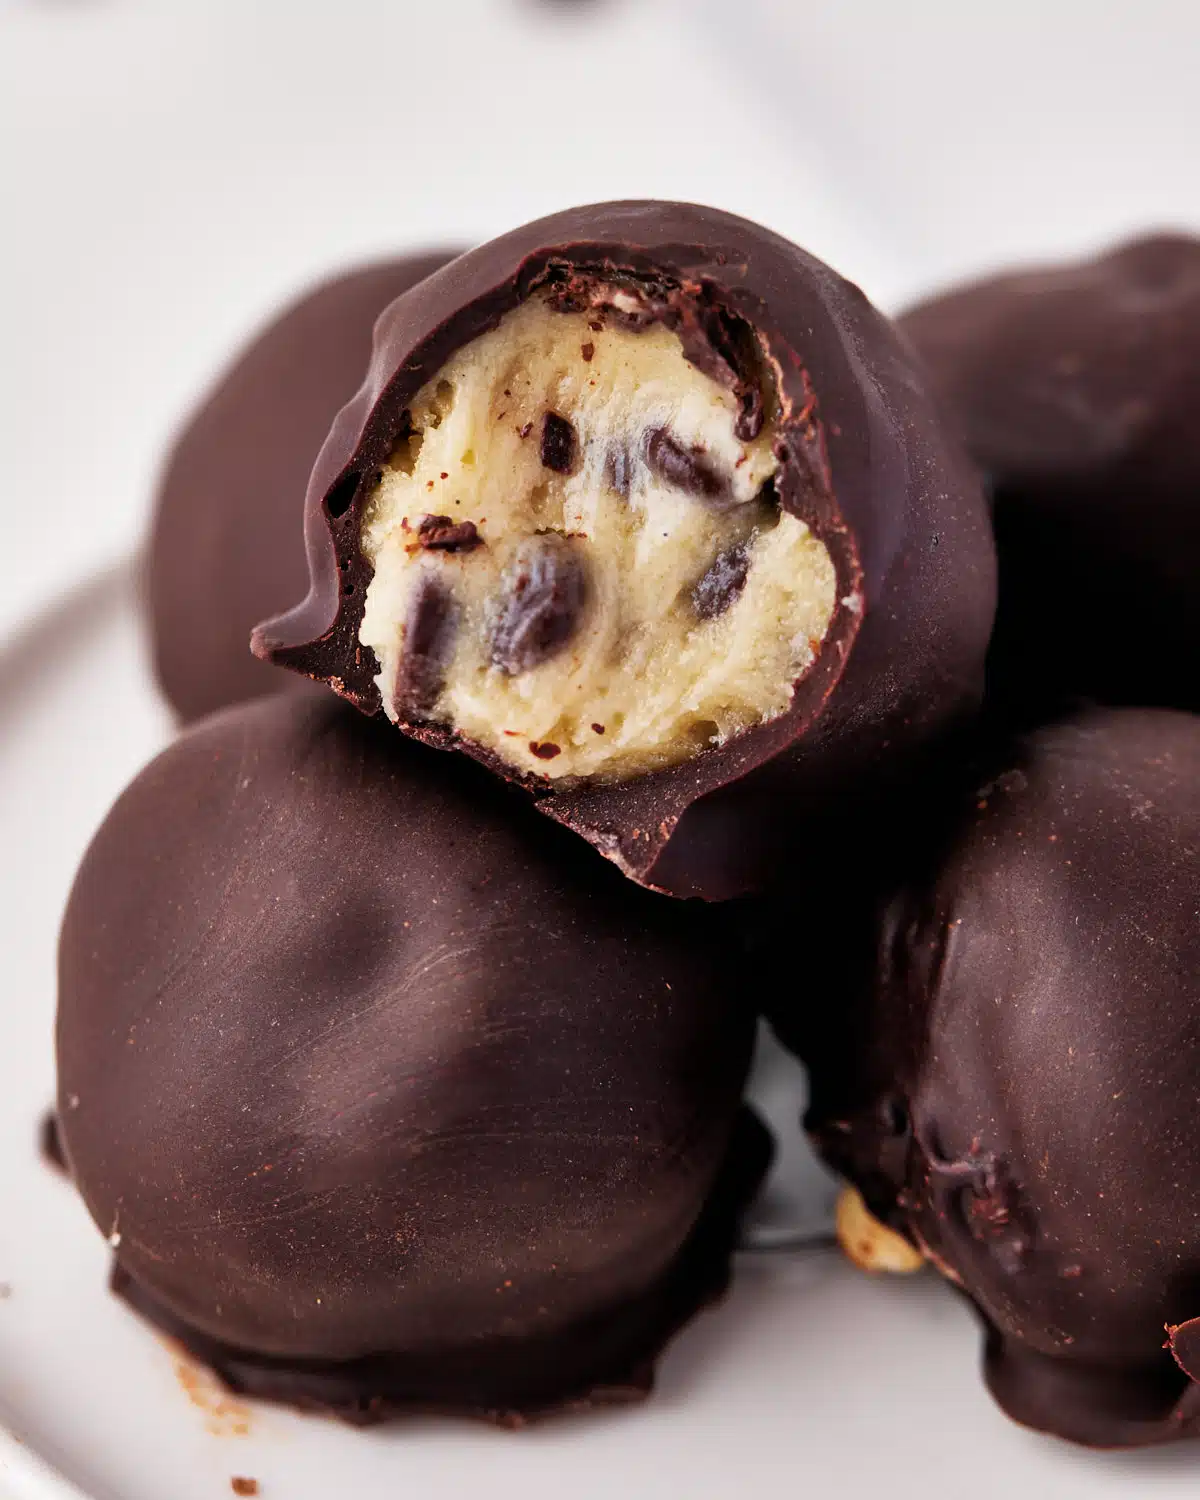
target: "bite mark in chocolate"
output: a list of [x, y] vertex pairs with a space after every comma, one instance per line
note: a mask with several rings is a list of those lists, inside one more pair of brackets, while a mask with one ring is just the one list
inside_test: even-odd
[[458, 626], [458, 610], [452, 593], [442, 579], [425, 572], [415, 585], [406, 616], [403, 648], [397, 675], [395, 699], [406, 713], [422, 717], [432, 709], [442, 689], [446, 668], [453, 653], [454, 640]]
[[563, 311], [593, 311], [600, 315], [589, 325], [599, 332], [606, 321], [636, 333], [660, 323], [678, 336], [685, 358], [706, 376], [732, 393], [738, 408], [734, 432], [742, 441], [752, 441], [762, 430], [765, 412], [762, 390], [761, 356], [753, 330], [746, 320], [716, 302], [711, 288], [700, 285], [682, 286], [672, 277], [552, 264], [545, 274], [552, 305]]
[[587, 596], [586, 567], [577, 546], [552, 532], [523, 542], [503, 578], [503, 597], [496, 603], [490, 655], [494, 664], [511, 676], [537, 667], [564, 649], [579, 627]]
[[561, 474], [570, 474], [576, 466], [578, 446], [577, 434], [573, 424], [555, 412], [548, 412], [544, 415], [541, 442], [541, 461], [544, 467]]
[[[305, 604], [256, 632], [254, 650], [328, 682], [369, 713], [382, 704], [407, 733], [468, 753], [529, 788], [544, 811], [570, 824], [636, 879], [681, 894], [731, 894], [760, 883], [779, 831], [783, 783], [797, 787], [790, 824], [846, 798], [859, 809], [864, 786], [903, 781], [974, 708], [993, 605], [991, 538], [979, 490], [946, 433], [906, 348], [860, 293], [780, 236], [733, 216], [684, 204], [622, 203], [568, 210], [480, 248], [391, 311], [360, 398], [343, 416], [310, 486], [309, 533], [315, 587]], [[393, 540], [397, 518], [423, 508], [414, 491], [437, 469], [454, 471], [469, 440], [476, 465], [455, 494], [461, 516], [488, 515], [488, 550], [461, 582], [464, 618], [485, 621], [504, 563], [523, 538], [548, 530], [586, 532], [591, 592], [585, 642], [531, 682], [492, 669], [486, 630], [457, 653], [435, 717], [409, 726], [390, 702], [408, 558]], [[755, 525], [753, 565], [736, 608], [705, 632], [711, 659], [688, 649], [694, 622], [686, 597], [706, 567]], [[409, 490], [387, 459], [403, 410], [422, 414], [439, 377], [456, 389], [455, 436], [424, 450]], [[646, 434], [657, 426], [709, 466], [731, 495], [694, 506], [646, 462]], [[515, 432], [549, 410], [571, 420], [578, 432], [578, 469], [561, 480]], [[327, 552], [360, 555], [368, 606], [337, 611], [321, 587]], [[340, 474], [384, 465], [385, 479], [356, 493], [347, 523], [334, 527], [320, 505]], [[635, 455], [628, 507], [604, 478], [605, 453], [620, 445]], [[563, 754], [544, 764], [502, 730], [517, 723], [553, 736]], [[778, 475], [776, 526], [759, 528], [755, 497], [770, 476]], [[714, 858], [684, 856], [686, 824]], [[579, 358], [596, 322], [605, 328], [590, 363]], [[589, 731], [589, 712], [611, 726], [604, 739]]]

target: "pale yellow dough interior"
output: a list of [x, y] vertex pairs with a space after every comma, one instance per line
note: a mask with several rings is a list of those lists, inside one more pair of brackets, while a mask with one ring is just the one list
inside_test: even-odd
[[[376, 653], [383, 705], [392, 718], [414, 592], [424, 574], [438, 577], [454, 601], [454, 625], [437, 694], [424, 717], [459, 731], [520, 769], [545, 777], [624, 778], [677, 762], [785, 711], [831, 622], [837, 587], [832, 559], [802, 521], [779, 510], [768, 483], [775, 472], [773, 400], [759, 436], [749, 443], [735, 437], [735, 396], [686, 360], [678, 336], [659, 324], [638, 332], [598, 321], [596, 314], [557, 311], [535, 295], [454, 356], [420, 391], [410, 410], [413, 435], [395, 450], [366, 508], [360, 544], [374, 568], [359, 638]], [[516, 549], [547, 532], [566, 537], [585, 579], [584, 598], [571, 639], [540, 663], [515, 672], [494, 661], [496, 620], [511, 589]], [[667, 480], [647, 460], [647, 434], [663, 429], [728, 483], [719, 504]], [[705, 619], [693, 591], [720, 555], [743, 545], [745, 584], [722, 611]], [[482, 543], [460, 551], [425, 550], [416, 537], [427, 514], [474, 522]], [[574, 470], [567, 475], [543, 464], [541, 440], [547, 412], [572, 424], [576, 443]], [[614, 453], [627, 478], [614, 480]]]

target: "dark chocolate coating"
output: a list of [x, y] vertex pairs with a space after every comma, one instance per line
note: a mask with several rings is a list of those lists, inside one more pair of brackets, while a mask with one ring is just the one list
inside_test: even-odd
[[1200, 1339], [1200, 1227], [1194, 1201], [1200, 1161], [1200, 719], [1170, 711], [1096, 709], [1032, 735], [974, 796], [938, 866], [895, 898], [883, 920], [862, 1052], [821, 1059], [810, 1127], [825, 1156], [860, 1186], [873, 1211], [914, 1240], [975, 1303], [987, 1328], [986, 1376], [994, 1396], [1013, 1417], [1030, 1426], [1097, 1447], [1129, 1446], [1200, 1434]]
[[150, 764], [117, 803], [84, 859], [67, 908], [60, 947], [59, 1116], [71, 1171], [139, 1306], [153, 1311], [239, 1386], [372, 1420], [400, 1406], [463, 1410], [498, 1418], [609, 1398], [613, 1389], [640, 1385], [665, 1338], [724, 1285], [738, 1207], [763, 1169], [761, 1139], [741, 1135], [736, 1169], [701, 1218], [728, 1155], [753, 1036], [752, 1006], [739, 1004], [728, 947], [695, 910], [645, 894], [479, 769], [405, 741], [327, 695], [319, 702], [278, 695], [206, 719]]
[[265, 614], [287, 607], [308, 584], [302, 529], [303, 497], [312, 464], [336, 414], [360, 382], [370, 357], [372, 324], [388, 304], [452, 257], [445, 251], [420, 254], [362, 268], [320, 284], [289, 306], [259, 333], [224, 372], [175, 440], [160, 481], [145, 564], [144, 584], [154, 668], [162, 690], [181, 721], [188, 722], [230, 704], [296, 685], [295, 677], [268, 670], [249, 652], [249, 631]]
[[1001, 276], [961, 288], [915, 308], [901, 320], [992, 490], [1000, 571], [999, 609], [989, 672], [989, 696], [998, 714], [1030, 725], [1079, 700], [1200, 710], [1200, 422], [1200, 238], [1162, 236], [1134, 242], [1092, 261]]
[[[839, 601], [824, 645], [784, 714], [678, 766], [618, 783], [557, 784], [535, 777], [521, 778], [542, 811], [575, 829], [637, 881], [676, 894], [717, 899], [757, 888], [770, 876], [795, 827], [840, 800], [862, 806], [871, 792], [900, 777], [975, 710], [994, 605], [994, 561], [986, 511], [978, 483], [933, 413], [907, 346], [858, 290], [784, 239], [746, 220], [694, 205], [631, 201], [574, 209], [535, 223], [460, 257], [392, 308], [377, 326], [371, 370], [360, 393], [339, 415], [312, 475], [305, 510], [311, 589], [303, 604], [255, 631], [256, 653], [329, 683], [367, 713], [378, 711], [377, 662], [357, 641], [371, 568], [358, 548], [363, 506], [379, 468], [405, 430], [407, 407], [423, 383], [460, 347], [489, 329], [538, 286], [551, 285], [567, 297], [612, 280], [636, 286], [680, 335], [687, 358], [735, 392], [743, 437], [760, 429], [764, 412], [746, 353], [753, 344], [774, 369], [781, 409], [779, 497], [824, 542], [836, 565]], [[462, 749], [508, 777], [517, 774], [476, 745], [415, 717], [404, 730], [438, 747]]]

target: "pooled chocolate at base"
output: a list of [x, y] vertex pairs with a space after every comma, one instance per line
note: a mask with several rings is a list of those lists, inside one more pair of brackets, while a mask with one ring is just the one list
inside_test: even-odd
[[540, 1340], [526, 1333], [457, 1351], [398, 1357], [382, 1354], [345, 1362], [272, 1359], [233, 1348], [189, 1328], [143, 1290], [115, 1258], [111, 1276], [111, 1289], [138, 1313], [182, 1345], [236, 1394], [329, 1415], [359, 1427], [419, 1414], [450, 1414], [515, 1428], [549, 1416], [640, 1402], [653, 1391], [656, 1357], [679, 1330], [727, 1290], [740, 1219], [764, 1179], [773, 1153], [772, 1138], [747, 1108], [738, 1117], [728, 1155], [699, 1220], [665, 1276], [632, 1301], [604, 1311], [564, 1335]]
[[297, 686], [295, 677], [266, 669], [249, 651], [250, 630], [264, 614], [288, 605], [308, 586], [303, 530], [303, 496], [311, 467], [338, 409], [354, 394], [367, 369], [374, 321], [393, 300], [452, 258], [452, 251], [434, 251], [363, 267], [317, 285], [290, 305], [254, 337], [225, 370], [176, 437], [160, 480], [144, 566], [144, 588], [154, 669], [163, 693], [185, 724], [230, 704]]
[[[145, 769], [116, 804], [81, 863], [62, 928], [58, 1020], [59, 1116], [76, 1185], [140, 1299], [192, 1332], [191, 1345], [263, 1390], [287, 1366], [336, 1405], [380, 1401], [508, 1413], [583, 1401], [592, 1387], [628, 1380], [719, 1283], [732, 1241], [734, 1206], [762, 1166], [761, 1143], [739, 1152], [708, 1220], [702, 1217], [729, 1156], [753, 1039], [754, 1011], [740, 995], [734, 950], [708, 912], [646, 894], [479, 768], [404, 740], [328, 695], [319, 703], [278, 694], [199, 723]], [[384, 1387], [343, 1400], [351, 1364]]]
[[1178, 712], [1093, 710], [1039, 731], [1001, 760], [965, 806], [944, 851], [890, 903], [877, 930], [876, 974], [859, 995], [855, 1045], [811, 1054], [817, 1086], [807, 1125], [824, 1157], [857, 1186], [875, 1217], [908, 1237], [977, 1307], [987, 1330], [985, 1370], [991, 1392], [1011, 1416], [1031, 1427], [1099, 1448], [1135, 1446], [1199, 1434], [1200, 1233], [1189, 1187], [1200, 1174], [1200, 1126], [1195, 1108], [1200, 1039], [1200, 720]]
[[[539, 809], [579, 833], [636, 881], [668, 893], [719, 899], [760, 888], [820, 810], [883, 808], [944, 752], [945, 742], [976, 710], [994, 601], [994, 554], [981, 491], [962, 454], [940, 425], [906, 345], [854, 287], [770, 231], [733, 216], [687, 204], [630, 202], [567, 210], [466, 254], [395, 306], [378, 324], [369, 384], [339, 416], [314, 470], [305, 507], [311, 590], [305, 602], [254, 632], [258, 655], [322, 680], [370, 714], [386, 705], [406, 734], [474, 756], [531, 793]], [[438, 374], [525, 314], [537, 339], [536, 300], [586, 329], [564, 379], [578, 402], [573, 443], [552, 422], [547, 485], [567, 466], [566, 499], [617, 527], [631, 498], [676, 516], [703, 545], [654, 553], [667, 569], [686, 557], [689, 576], [659, 601], [670, 621], [662, 636], [622, 635], [604, 601], [640, 576], [637, 564], [613, 568], [561, 508], [552, 520], [601, 583], [555, 647], [520, 683], [541, 712], [560, 704], [570, 737], [497, 718], [496, 702], [518, 702], [483, 653], [494, 545], [511, 541], [490, 516], [471, 516], [487, 544], [465, 558], [437, 562], [438, 574], [464, 606], [462, 670], [420, 674], [438, 689], [417, 709], [395, 696], [375, 650], [404, 653], [400, 584], [379, 615], [382, 558], [410, 566], [377, 499], [412, 478], [432, 431], [439, 445], [462, 413], [453, 390], [440, 392]], [[638, 437], [584, 428], [606, 341], [670, 355], [661, 388], [673, 427], [650, 424]], [[761, 564], [785, 526], [810, 542], [812, 632], [785, 617], [773, 631], [760, 594]], [[724, 649], [747, 620], [773, 650], [794, 651], [721, 726], [726, 703], [688, 653], [717, 670], [731, 658]], [[489, 384], [488, 427], [524, 475], [549, 413], [511, 413], [519, 387]], [[590, 704], [589, 650], [611, 636], [620, 659], [637, 664], [615, 717]], [[424, 483], [431, 513], [452, 515], [460, 471], [484, 463], [474, 442], [456, 444]], [[641, 711], [642, 651], [649, 699], [682, 714], [622, 745], [624, 719]], [[745, 543], [751, 554], [744, 578], [733, 561], [705, 583], [720, 554]], [[697, 700], [650, 681], [678, 667]], [[651, 410], [653, 381], [610, 410]], [[561, 696], [537, 697], [537, 673], [563, 676]], [[439, 720], [441, 694], [452, 694], [456, 712]], [[535, 484], [526, 499], [531, 526], [539, 495]], [[734, 527], [739, 508], [756, 524]], [[447, 663], [454, 643], [439, 636]]]

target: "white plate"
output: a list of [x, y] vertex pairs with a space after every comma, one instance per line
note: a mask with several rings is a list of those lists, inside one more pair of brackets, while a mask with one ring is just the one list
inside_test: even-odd
[[[105, 1290], [108, 1251], [69, 1185], [38, 1160], [37, 1123], [51, 1095], [55, 932], [74, 866], [116, 792], [170, 733], [144, 666], [128, 568], [98, 578], [48, 612], [0, 652], [0, 824], [5, 858], [0, 900], [0, 953], [4, 955], [3, 1034], [0, 1048], [0, 1281], [11, 1290], [0, 1302], [0, 1428], [0, 1495], [15, 1500], [217, 1500], [237, 1474], [258, 1479], [263, 1500], [633, 1500], [708, 1500], [802, 1494], [821, 1500], [1021, 1500], [1196, 1496], [1196, 1452], [1189, 1446], [1117, 1457], [1084, 1453], [1016, 1429], [991, 1405], [977, 1376], [978, 1336], [966, 1307], [931, 1274], [893, 1281], [862, 1278], [829, 1249], [741, 1256], [729, 1298], [693, 1323], [663, 1359], [656, 1396], [635, 1410], [551, 1422], [514, 1435], [463, 1422], [416, 1420], [367, 1433], [224, 1397], [209, 1378], [180, 1359]], [[767, 1229], [828, 1212], [829, 1190], [793, 1133], [759, 1220]], [[797, 1070], [773, 1051], [762, 1056], [755, 1091], [779, 1130], [793, 1129], [800, 1102]]]

